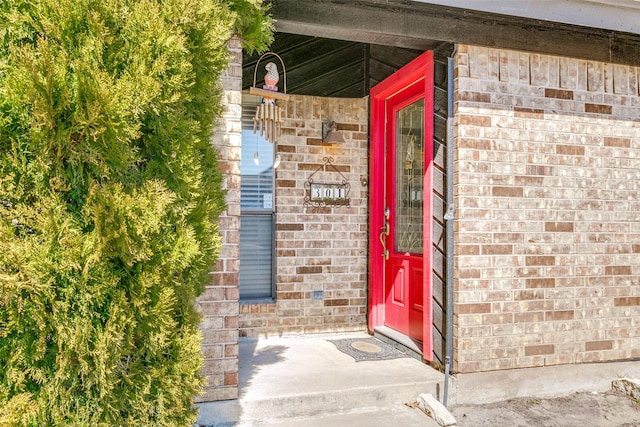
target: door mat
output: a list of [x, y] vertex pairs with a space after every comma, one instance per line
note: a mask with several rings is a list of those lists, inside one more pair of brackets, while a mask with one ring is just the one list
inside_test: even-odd
[[409, 356], [394, 347], [373, 337], [367, 338], [353, 338], [333, 340], [327, 340], [335, 345], [338, 350], [354, 358], [356, 362], [365, 361], [385, 360], [399, 358], [407, 357]]

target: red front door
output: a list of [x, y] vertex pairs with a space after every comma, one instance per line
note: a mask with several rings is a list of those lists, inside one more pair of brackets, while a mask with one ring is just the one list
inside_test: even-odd
[[430, 257], [431, 239], [431, 173], [432, 155], [433, 55], [428, 51], [371, 90], [371, 224], [370, 249], [371, 257], [370, 327], [387, 326], [421, 343], [424, 358], [431, 360], [431, 261]]

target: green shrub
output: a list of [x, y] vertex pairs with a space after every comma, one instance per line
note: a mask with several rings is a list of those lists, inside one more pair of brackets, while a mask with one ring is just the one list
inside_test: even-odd
[[0, 2], [0, 426], [152, 426], [188, 426], [195, 421], [193, 398], [202, 388], [199, 320], [193, 302], [202, 290], [221, 243], [215, 221], [225, 206], [216, 154], [209, 141], [214, 118], [221, 113], [218, 80], [227, 65], [227, 42], [233, 34], [239, 34], [248, 49], [264, 49], [271, 38], [271, 22], [259, 0], [7, 0]]

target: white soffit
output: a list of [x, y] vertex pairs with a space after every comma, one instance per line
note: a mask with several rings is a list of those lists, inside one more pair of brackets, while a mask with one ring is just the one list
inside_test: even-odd
[[420, 2], [501, 14], [577, 25], [610, 30], [640, 34], [640, 0], [413, 0]]

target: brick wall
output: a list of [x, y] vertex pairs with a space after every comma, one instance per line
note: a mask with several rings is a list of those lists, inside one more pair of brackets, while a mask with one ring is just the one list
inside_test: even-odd
[[201, 402], [234, 399], [238, 396], [238, 280], [239, 270], [240, 184], [241, 114], [242, 49], [238, 40], [232, 40], [229, 45], [230, 60], [228, 70], [221, 80], [225, 110], [214, 132], [211, 143], [219, 150], [219, 164], [224, 176], [223, 186], [226, 190], [227, 209], [219, 219], [219, 229], [222, 236], [223, 245], [218, 260], [211, 273], [211, 281], [199, 299], [197, 304], [204, 318], [201, 327], [203, 338], [202, 348], [204, 359], [203, 374], [207, 377], [208, 383], [203, 396], [199, 396], [197, 400]]
[[456, 370], [465, 372], [634, 358], [640, 356], [640, 110], [639, 68], [535, 54], [460, 45], [455, 57], [456, 193], [458, 210], [456, 225], [455, 331]]
[[[366, 329], [367, 216], [368, 139], [367, 135], [368, 109], [367, 99], [342, 99], [299, 96], [293, 96], [286, 104], [286, 116], [277, 150], [283, 160], [276, 171], [276, 296], [274, 304], [240, 304], [240, 336], [251, 337], [285, 333], [305, 333], [362, 330]], [[351, 206], [322, 207], [317, 209], [304, 206], [305, 184], [310, 176], [323, 165], [325, 157], [332, 157], [336, 167], [344, 176], [351, 186], [350, 194]], [[323, 120], [335, 120], [346, 141], [343, 145], [329, 146], [321, 144], [321, 124]], [[314, 173], [314, 182], [341, 183], [342, 177], [330, 168]]]

